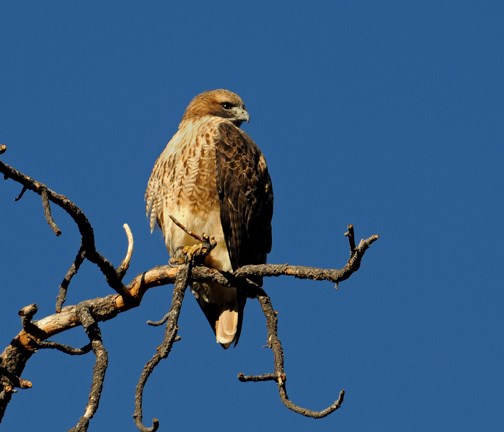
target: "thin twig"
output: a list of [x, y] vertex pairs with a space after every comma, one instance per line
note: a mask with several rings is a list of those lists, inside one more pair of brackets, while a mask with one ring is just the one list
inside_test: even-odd
[[[276, 379], [280, 397], [285, 406], [289, 409], [304, 416], [314, 418], [321, 418], [326, 416], [338, 409], [342, 404], [344, 396], [344, 390], [341, 391], [339, 397], [335, 402], [325, 409], [320, 411], [316, 411], [304, 408], [297, 405], [290, 400], [287, 394], [286, 385], [286, 376], [284, 368], [284, 356], [282, 346], [278, 336], [278, 322], [277, 315], [272, 306], [270, 298], [265, 293], [257, 297], [266, 318], [268, 333], [268, 344], [274, 355], [274, 366], [275, 370], [274, 375]], [[259, 376], [248, 380], [252, 381], [265, 381]]]
[[132, 256], [134, 245], [134, 239], [129, 225], [125, 223], [123, 225], [127, 238], [128, 242], [128, 246], [126, 254], [116, 271], [118, 277], [121, 281], [123, 279], [129, 267]]
[[187, 228], [172, 215], [169, 215], [170, 219], [180, 228], [187, 234], [197, 240], [203, 243], [208, 240], [208, 235], [205, 234], [199, 235], [193, 232]]
[[69, 430], [72, 432], [83, 432], [87, 431], [91, 419], [97, 411], [103, 387], [106, 371], [108, 364], [108, 354], [103, 345], [100, 329], [92, 315], [88, 307], [83, 307], [77, 309], [77, 314], [81, 323], [89, 337], [92, 348], [96, 358], [93, 370], [93, 377], [87, 405], [84, 413], [76, 425]]
[[159, 320], [158, 321], [154, 321], [148, 320], [147, 323], [148, 325], [153, 326], [159, 326], [163, 325], [167, 321], [170, 316], [170, 311], [169, 311]]
[[159, 419], [153, 418], [151, 427], [147, 427], [142, 423], [143, 417], [143, 410], [142, 406], [143, 398], [143, 391], [147, 380], [160, 361], [168, 356], [177, 337], [178, 329], [178, 320], [185, 292], [189, 279], [191, 271], [191, 263], [190, 261], [185, 264], [181, 265], [176, 278], [170, 310], [168, 314], [169, 319], [166, 325], [165, 333], [163, 341], [153, 356], [144, 367], [137, 384], [135, 395], [135, 408], [133, 416], [137, 428], [142, 432], [155, 432], [159, 427]]
[[22, 189], [18, 195], [14, 200], [16, 202], [20, 200], [21, 200], [21, 199], [26, 191], [28, 190], [28, 188], [25, 184]]
[[[275, 373], [268, 373], [260, 375], [245, 375], [241, 372], [240, 372], [237, 377], [239, 381], [244, 382], [256, 382], [271, 381], [275, 381], [277, 382], [279, 378], [277, 374]], [[284, 375], [283, 377], [279, 377], [284, 381], [286, 380], [286, 376]]]
[[83, 355], [89, 353], [92, 349], [92, 344], [90, 343], [81, 348], [72, 347], [68, 345], [62, 344], [52, 341], [37, 341], [36, 344], [37, 348], [46, 349], [54, 349], [63, 353], [71, 355]]
[[347, 224], [347, 232], [344, 233], [345, 236], [348, 237], [349, 244], [350, 248], [350, 255], [352, 255], [354, 253], [355, 249], [355, 245], [354, 228], [353, 224], [349, 224], [348, 226]]
[[41, 193], [42, 203], [46, 220], [48, 224], [49, 225], [56, 236], [60, 236], [62, 233], [60, 229], [56, 224], [53, 218], [52, 217], [49, 199], [48, 200], [47, 190], [43, 189], [42, 189]]
[[96, 264], [104, 275], [109, 286], [122, 296], [126, 301], [131, 300], [128, 292], [117, 275], [115, 268], [110, 262], [97, 251], [95, 241], [93, 229], [87, 218], [81, 209], [66, 197], [53, 191], [43, 184], [24, 174], [10, 166], [0, 161], [0, 171], [4, 174], [5, 178], [9, 178], [23, 185], [23, 189], [28, 189], [40, 195], [45, 191], [47, 195], [48, 200], [57, 205], [67, 212], [77, 225], [82, 238], [82, 243], [86, 252], [86, 258], [93, 263]]
[[82, 243], [78, 252], [72, 264], [68, 270], [62, 282], [61, 282], [56, 300], [56, 306], [55, 308], [56, 312], [60, 312], [66, 300], [67, 291], [70, 283], [72, 279], [77, 273], [81, 266], [84, 261], [86, 253]]

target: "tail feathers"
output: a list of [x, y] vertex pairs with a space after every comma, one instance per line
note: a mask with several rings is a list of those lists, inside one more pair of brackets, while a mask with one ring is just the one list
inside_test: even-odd
[[236, 337], [238, 328], [238, 311], [226, 309], [222, 310], [215, 324], [215, 333], [217, 342], [221, 344], [224, 348], [228, 348], [234, 341]]
[[221, 285], [213, 283], [193, 283], [192, 290], [199, 304], [215, 334], [217, 342], [226, 350], [233, 343], [236, 345], [240, 336], [243, 317], [243, 311], [245, 304], [245, 297], [239, 289], [231, 287], [224, 287]]

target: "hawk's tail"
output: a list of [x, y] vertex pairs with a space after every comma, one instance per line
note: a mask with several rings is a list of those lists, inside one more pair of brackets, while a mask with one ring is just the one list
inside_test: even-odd
[[216, 283], [211, 282], [209, 283], [192, 283], [192, 290], [200, 306], [211, 326], [216, 336], [216, 340], [225, 350], [234, 342], [235, 347], [238, 342], [240, 336], [243, 319], [243, 314], [246, 298], [242, 288], [226, 287]]

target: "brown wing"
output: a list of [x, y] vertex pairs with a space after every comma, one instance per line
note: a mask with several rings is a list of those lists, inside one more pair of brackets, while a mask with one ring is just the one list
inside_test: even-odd
[[266, 256], [271, 250], [272, 240], [271, 223], [273, 208], [273, 194], [271, 181], [264, 157], [254, 142], [240, 129], [230, 123], [221, 123], [218, 127], [218, 135], [215, 143], [218, 193], [221, 203], [220, 213], [222, 226], [227, 247], [233, 269], [248, 264], [260, 264], [266, 262]]

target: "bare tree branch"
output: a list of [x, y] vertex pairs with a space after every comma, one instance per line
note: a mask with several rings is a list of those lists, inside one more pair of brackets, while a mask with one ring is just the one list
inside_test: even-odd
[[89, 337], [91, 342], [91, 346], [96, 358], [93, 373], [92, 383], [87, 405], [84, 413], [74, 428], [70, 429], [71, 432], [83, 432], [87, 431], [91, 419], [97, 411], [102, 392], [105, 375], [108, 364], [108, 354], [103, 345], [100, 329], [93, 317], [89, 308], [83, 305], [77, 308], [77, 314], [81, 323]]
[[14, 200], [16, 202], [18, 201], [23, 197], [25, 193], [28, 189], [28, 187], [27, 186], [23, 186], [23, 187], [18, 195]]
[[[336, 284], [347, 279], [358, 270], [366, 250], [379, 238], [376, 234], [355, 244], [353, 225], [348, 225], [346, 234], [350, 248], [350, 257], [342, 269], [329, 269], [281, 264], [247, 265], [230, 274], [194, 264], [194, 259], [201, 253], [207, 253], [216, 245], [211, 236], [191, 233], [195, 238], [201, 239], [201, 246], [187, 250], [188, 261], [179, 267], [167, 266], [154, 267], [135, 276], [126, 287], [122, 282], [132, 258], [133, 248], [133, 237], [128, 226], [124, 225], [128, 241], [128, 248], [124, 259], [117, 269], [97, 251], [92, 227], [82, 210], [65, 197], [49, 189], [44, 185], [0, 161], [0, 172], [22, 185], [23, 189], [18, 198], [19, 200], [27, 189], [41, 195], [46, 219], [55, 233], [59, 230], [51, 217], [50, 202], [62, 207], [76, 223], [81, 234], [81, 246], [61, 284], [56, 304], [56, 313], [36, 321], [32, 321], [37, 309], [36, 304], [28, 305], [20, 310], [22, 330], [15, 336], [0, 356], [0, 421], [16, 388], [31, 388], [31, 382], [20, 377], [28, 360], [40, 348], [56, 349], [67, 354], [75, 355], [84, 354], [92, 350], [96, 357], [91, 388], [85, 412], [72, 431], [86, 431], [99, 403], [108, 362], [108, 356], [103, 344], [98, 323], [112, 319], [119, 314], [140, 305], [143, 297], [150, 288], [173, 283], [174, 287], [170, 310], [161, 321], [148, 323], [155, 325], [166, 323], [164, 339], [149, 362], [143, 368], [136, 388], [134, 419], [140, 431], [156, 431], [160, 422], [155, 418], [151, 427], [145, 427], [142, 422], [142, 407], [143, 391], [148, 378], [163, 358], [167, 358], [174, 344], [178, 339], [178, 320], [186, 288], [192, 282], [216, 282], [225, 286], [234, 286], [238, 278], [249, 284], [248, 296], [258, 299], [266, 319], [269, 346], [273, 353], [274, 372], [267, 374], [247, 376], [242, 373], [238, 375], [239, 381], [275, 381], [282, 401], [287, 408], [302, 415], [314, 418], [325, 417], [339, 408], [343, 402], [344, 390], [340, 392], [338, 399], [324, 410], [314, 411], [296, 405], [287, 396], [283, 349], [278, 336], [278, 320], [269, 297], [262, 289], [246, 282], [252, 276], [272, 277], [285, 276], [321, 281], [326, 280]], [[67, 289], [85, 259], [97, 265], [105, 276], [108, 284], [117, 293], [63, 307]], [[80, 349], [47, 340], [52, 336], [80, 325], [84, 326], [91, 343]], [[0, 154], [6, 151], [6, 145], [0, 145]], [[178, 223], [181, 229], [188, 230]]]
[[54, 349], [69, 355], [81, 355], [89, 353], [92, 349], [91, 343], [88, 344], [81, 348], [77, 348], [62, 344], [52, 341], [37, 341], [37, 348], [48, 349]]
[[268, 339], [268, 346], [272, 349], [274, 356], [274, 365], [277, 384], [280, 397], [286, 407], [295, 412], [311, 418], [321, 418], [326, 416], [333, 412], [341, 406], [344, 396], [344, 390], [341, 390], [339, 398], [335, 402], [325, 409], [321, 411], [315, 411], [304, 408], [297, 405], [292, 402], [287, 395], [286, 384], [287, 377], [284, 368], [284, 357], [282, 345], [278, 337], [278, 322], [277, 315], [272, 306], [271, 301], [268, 295], [265, 293], [257, 297], [267, 321]]
[[66, 300], [66, 296], [69, 285], [72, 279], [77, 273], [85, 259], [86, 253], [82, 242], [79, 250], [73, 262], [60, 285], [56, 301], [56, 306], [55, 308], [56, 312], [60, 312], [62, 307]]
[[178, 326], [178, 319], [182, 305], [192, 266], [189, 260], [186, 264], [182, 265], [178, 272], [176, 277], [171, 306], [168, 314], [168, 320], [165, 331], [165, 335], [162, 344], [158, 346], [156, 352], [144, 367], [137, 384], [135, 395], [135, 408], [133, 416], [137, 427], [141, 432], [155, 432], [159, 427], [159, 420], [154, 417], [152, 427], [147, 427], [142, 423], [143, 415], [142, 404], [144, 387], [147, 380], [155, 368], [163, 358], [167, 358], [175, 341], [177, 340]]
[[33, 191], [39, 195], [46, 194], [48, 200], [59, 206], [68, 213], [77, 225], [82, 238], [82, 243], [87, 259], [98, 266], [106, 278], [108, 285], [125, 298], [128, 298], [128, 293], [117, 274], [113, 265], [97, 251], [95, 244], [94, 232], [92, 227], [82, 210], [66, 197], [53, 191], [43, 184], [0, 161], [0, 172], [4, 174], [5, 179], [9, 178], [23, 185], [23, 188]]
[[128, 242], [128, 246], [126, 254], [123, 260], [117, 269], [116, 272], [120, 280], [123, 279], [129, 267], [133, 252], [134, 244], [134, 239], [129, 225], [125, 223], [123, 225], [127, 238]]
[[353, 224], [349, 224], [347, 227], [347, 231], [344, 235], [348, 238], [350, 249], [350, 254], [351, 256], [354, 252], [355, 248], [355, 244], [354, 229]]
[[62, 233], [60, 229], [56, 224], [52, 217], [52, 216], [49, 199], [48, 198], [47, 190], [46, 189], [42, 189], [41, 191], [41, 195], [44, 212], [45, 217], [48, 224], [51, 228], [55, 234], [56, 236], [60, 236]]

